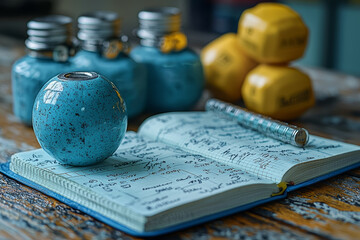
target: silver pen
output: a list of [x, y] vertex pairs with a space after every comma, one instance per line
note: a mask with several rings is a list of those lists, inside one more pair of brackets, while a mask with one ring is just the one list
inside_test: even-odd
[[298, 147], [304, 147], [308, 143], [309, 139], [309, 134], [307, 130], [299, 127], [266, 117], [262, 115], [254, 113], [234, 105], [227, 103], [221, 101], [216, 99], [209, 99], [206, 104], [206, 110], [214, 112], [228, 117], [236, 121], [243, 126], [257, 131], [269, 137], [291, 144]]

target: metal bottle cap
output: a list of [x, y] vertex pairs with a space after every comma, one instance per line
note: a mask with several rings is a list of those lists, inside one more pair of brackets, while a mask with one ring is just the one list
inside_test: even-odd
[[36, 18], [28, 22], [27, 26], [28, 28], [27, 35], [28, 33], [28, 38], [25, 42], [26, 47], [31, 50], [37, 51], [41, 51], [52, 50], [56, 47], [60, 45], [69, 45], [71, 41], [71, 28], [72, 20], [70, 17], [59, 15], [50, 15], [48, 16]]
[[99, 45], [102, 41], [113, 38], [118, 38], [120, 33], [120, 19], [117, 13], [106, 11], [97, 11], [91, 13], [82, 15], [78, 19], [78, 29], [79, 27], [78, 38], [82, 41], [82, 46], [85, 50], [94, 51], [98, 51]]
[[181, 25], [181, 13], [178, 8], [170, 7], [164, 7], [162, 8], [155, 8], [141, 11], [138, 15], [139, 23], [139, 28], [137, 34], [141, 39], [141, 44], [147, 46], [155, 46], [158, 44], [159, 38], [167, 34], [180, 31]]

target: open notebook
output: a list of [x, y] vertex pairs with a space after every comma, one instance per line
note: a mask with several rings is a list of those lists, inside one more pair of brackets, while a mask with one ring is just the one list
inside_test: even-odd
[[188, 112], [186, 113], [166, 113], [149, 118], [142, 124], [138, 133], [128, 132], [118, 150], [107, 160], [99, 164], [86, 167], [74, 167], [60, 164], [41, 149], [18, 153], [12, 156], [11, 162], [1, 166], [2, 172], [91, 215], [121, 230], [137, 236], [153, 236], [169, 232], [233, 213], [266, 202], [285, 197], [286, 192], [326, 178], [360, 165], [360, 147], [314, 136], [310, 136], [309, 144], [304, 148], [299, 148], [264, 136], [254, 131], [242, 127], [235, 122], [220, 117], [210, 112]]

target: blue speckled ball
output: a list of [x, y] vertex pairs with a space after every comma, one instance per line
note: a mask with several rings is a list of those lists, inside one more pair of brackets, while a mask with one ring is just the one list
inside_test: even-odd
[[40, 91], [35, 101], [33, 111], [33, 128], [36, 136], [42, 148], [49, 154], [62, 163], [77, 166], [84, 166], [94, 164], [104, 160], [113, 154], [119, 146], [124, 136], [127, 126], [127, 113], [125, 104], [114, 84], [110, 81], [95, 72], [72, 72], [58, 75], [47, 82]]

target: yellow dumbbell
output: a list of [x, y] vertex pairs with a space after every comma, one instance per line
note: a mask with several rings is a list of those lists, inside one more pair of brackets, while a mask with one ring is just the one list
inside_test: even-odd
[[213, 96], [225, 101], [234, 102], [241, 98], [241, 87], [247, 73], [257, 65], [255, 61], [243, 53], [239, 46], [237, 36], [233, 33], [228, 33], [218, 38], [209, 44], [202, 50], [201, 55], [202, 64], [203, 64], [207, 87], [211, 92]]
[[245, 11], [240, 18], [238, 28], [238, 34], [239, 42], [243, 50], [250, 56], [259, 62], [264, 63], [285, 63], [300, 58], [303, 54], [306, 47], [308, 35], [308, 30], [301, 18], [294, 10], [284, 5], [276, 3], [262, 3]]
[[311, 80], [306, 74], [295, 68], [287, 66], [281, 66], [261, 64], [250, 72], [245, 79], [242, 89], [242, 94], [244, 102], [247, 108], [253, 111], [281, 120], [289, 120], [297, 118], [314, 104], [315, 100], [312, 87]]

